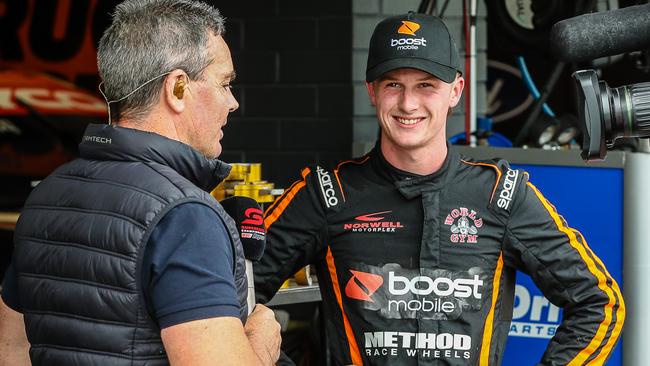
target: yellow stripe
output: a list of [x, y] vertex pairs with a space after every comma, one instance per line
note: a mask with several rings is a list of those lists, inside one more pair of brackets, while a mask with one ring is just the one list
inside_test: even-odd
[[[586, 249], [590, 252], [592, 256], [605, 272], [607, 276], [612, 278], [612, 286], [619, 300], [619, 305], [616, 312], [616, 324], [606, 344], [598, 355], [587, 365], [603, 365], [620, 336], [620, 333], [622, 329], [626, 315], [626, 311], [623, 296], [617, 283], [609, 273], [600, 258], [596, 256], [590, 248], [585, 245]], [[585, 243], [585, 239], [579, 231], [575, 231], [580, 237], [582, 242]]]
[[[568, 236], [571, 246], [576, 249], [592, 274], [598, 279], [598, 288], [607, 294], [609, 301], [607, 305], [605, 305], [604, 310], [605, 315], [603, 320], [600, 324], [595, 335], [587, 346], [578, 353], [575, 358], [569, 362], [568, 366], [580, 365], [584, 364], [587, 360], [601, 345], [606, 335], [612, 320], [612, 311], [616, 301], [614, 294], [611, 288], [607, 286], [607, 278], [598, 268], [587, 252], [586, 243], [582, 244], [578, 241], [574, 231], [564, 225], [563, 220], [550, 203], [545, 198], [534, 185], [528, 182], [528, 184], [533, 190], [553, 219], [559, 230], [563, 232]], [[602, 352], [601, 353], [604, 357], [608, 356]], [[612, 283], [616, 282], [611, 278]]]
[[503, 267], [503, 256], [501, 252], [499, 257], [493, 280], [492, 298], [491, 307], [485, 322], [482, 340], [482, 343], [480, 355], [480, 366], [489, 366], [489, 359], [493, 328], [494, 320], [494, 314], [499, 292], [500, 286], [501, 275]]
[[333, 256], [329, 246], [328, 246], [326, 259], [335, 296], [341, 311], [347, 340], [349, 345], [352, 364], [361, 366], [363, 363], [354, 333], [342, 305], [342, 298], [335, 267]]
[[286, 208], [301, 188], [302, 189], [306, 184], [305, 178], [310, 172], [309, 168], [305, 168], [302, 173], [303, 181], [299, 181], [294, 184], [284, 195], [279, 198], [274, 205], [273, 211], [268, 216], [268, 209], [264, 222], [266, 230], [276, 221]]

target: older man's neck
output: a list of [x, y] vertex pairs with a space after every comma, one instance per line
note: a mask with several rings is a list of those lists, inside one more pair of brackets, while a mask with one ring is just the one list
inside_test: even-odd
[[117, 126], [127, 128], [135, 129], [143, 131], [155, 133], [174, 140], [181, 141], [180, 139], [174, 123], [171, 122], [168, 117], [163, 117], [154, 111], [143, 118], [124, 118], [115, 123]]

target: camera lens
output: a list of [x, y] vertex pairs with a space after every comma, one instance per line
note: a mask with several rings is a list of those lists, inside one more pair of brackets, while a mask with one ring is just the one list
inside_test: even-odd
[[611, 88], [603, 81], [600, 82], [601, 95], [603, 99], [602, 107], [606, 131], [605, 135], [608, 141], [613, 141], [620, 137], [650, 137], [650, 83], [642, 83], [622, 86], [617, 88]]
[[617, 138], [644, 137], [650, 137], [650, 82], [640, 83], [611, 88], [603, 81], [599, 81], [594, 70], [580, 70], [573, 75], [579, 85], [580, 109], [580, 119], [584, 129], [582, 149], [582, 155], [585, 160], [598, 159], [603, 159], [606, 153], [605, 143], [611, 147]]

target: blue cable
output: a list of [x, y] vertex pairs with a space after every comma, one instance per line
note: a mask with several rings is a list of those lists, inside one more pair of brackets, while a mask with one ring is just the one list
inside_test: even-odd
[[[517, 59], [518, 65], [524, 82], [527, 88], [534, 98], [535, 100], [540, 99], [541, 95], [534, 83], [527, 68], [524, 58], [522, 56], [518, 56]], [[542, 108], [545, 113], [550, 116], [555, 117], [554, 113], [548, 105], [544, 103]]]

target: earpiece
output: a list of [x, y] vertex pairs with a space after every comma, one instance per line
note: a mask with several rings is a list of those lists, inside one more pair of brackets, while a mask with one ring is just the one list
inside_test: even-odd
[[182, 99], [184, 94], [185, 84], [185, 83], [182, 79], [178, 79], [175, 84], [174, 86], [173, 93], [178, 99]]

